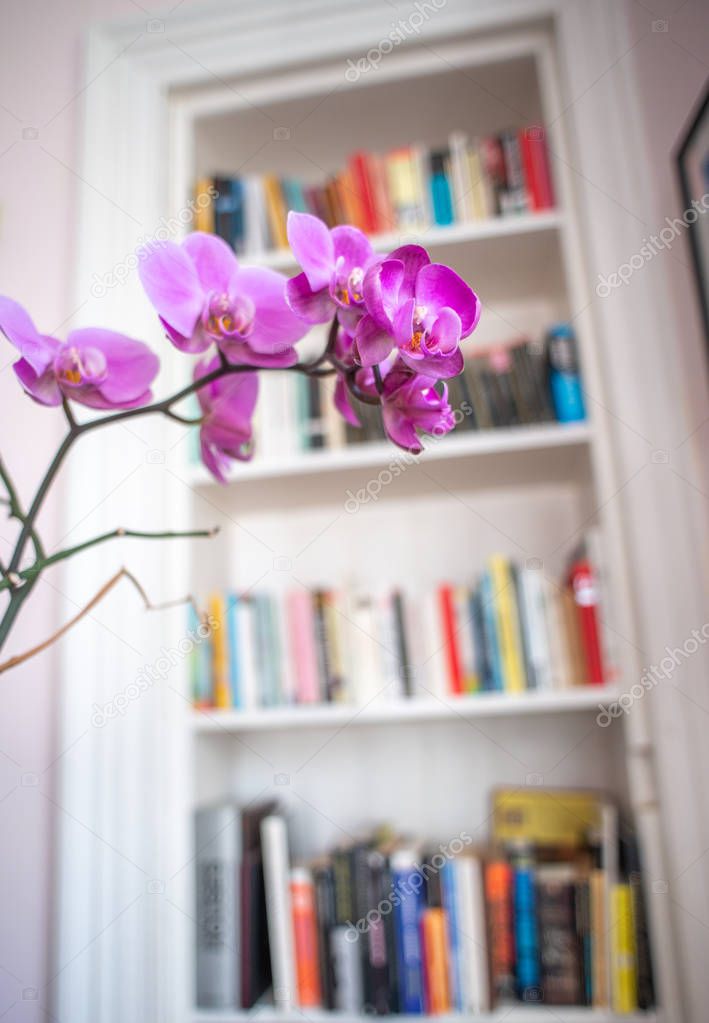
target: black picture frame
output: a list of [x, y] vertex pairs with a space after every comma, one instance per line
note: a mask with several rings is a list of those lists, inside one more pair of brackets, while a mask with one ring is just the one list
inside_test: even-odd
[[[709, 193], [709, 81], [701, 99], [693, 112], [683, 133], [676, 151], [677, 172], [685, 211], [691, 208], [693, 200], [698, 200]], [[695, 280], [702, 316], [707, 346], [709, 351], [709, 211], [689, 223], [688, 230]]]

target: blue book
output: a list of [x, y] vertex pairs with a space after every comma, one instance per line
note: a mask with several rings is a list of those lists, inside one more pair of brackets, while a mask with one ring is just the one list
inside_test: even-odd
[[237, 613], [238, 599], [236, 594], [231, 593], [227, 595], [226, 610], [228, 637], [229, 663], [229, 678], [232, 707], [241, 707], [241, 700], [239, 688], [239, 651]]
[[515, 866], [513, 876], [513, 909], [516, 958], [516, 978], [519, 998], [526, 1002], [535, 1002], [539, 1001], [541, 983], [534, 871], [533, 866], [525, 863]]
[[448, 860], [441, 869], [441, 884], [442, 906], [446, 913], [449, 948], [449, 967], [451, 1001], [452, 1007], [459, 1012], [463, 1012], [462, 971], [461, 957], [462, 953], [462, 943], [460, 938], [459, 923], [457, 911], [457, 890], [454, 865], [453, 861]]
[[448, 151], [432, 152], [430, 160], [430, 171], [429, 186], [431, 198], [431, 205], [435, 224], [442, 226], [452, 224], [455, 218], [454, 214], [452, 196], [448, 173]]
[[474, 646], [476, 661], [476, 669], [480, 683], [480, 690], [488, 691], [494, 688], [494, 682], [492, 674], [492, 667], [484, 627], [482, 605], [480, 589], [471, 592], [469, 603], [471, 626], [473, 630]]
[[416, 868], [412, 855], [402, 852], [392, 854], [391, 864], [392, 888], [396, 894], [393, 899], [394, 931], [399, 992], [399, 1012], [403, 1014], [424, 1014], [423, 968], [420, 929], [420, 917], [424, 902], [419, 883], [422, 879], [421, 872]]
[[488, 657], [490, 661], [491, 689], [497, 691], [504, 691], [504, 677], [499, 642], [497, 633], [496, 610], [496, 600], [489, 571], [485, 570], [481, 577], [480, 586], [480, 599], [482, 610], [483, 626]]
[[309, 212], [305, 198], [303, 187], [300, 181], [292, 179], [283, 179], [281, 185], [287, 210], [293, 210], [297, 212]]

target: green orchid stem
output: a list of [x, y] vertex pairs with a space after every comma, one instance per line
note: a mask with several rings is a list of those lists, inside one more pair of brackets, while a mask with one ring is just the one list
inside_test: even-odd
[[[9, 591], [9, 602], [0, 623], [0, 650], [4, 644], [20, 609], [28, 597], [42, 572], [51, 565], [94, 545], [119, 536], [158, 538], [211, 536], [211, 531], [187, 533], [143, 533], [135, 531], [112, 531], [87, 542], [46, 557], [35, 529], [36, 521], [49, 491], [67, 454], [77, 439], [93, 430], [140, 416], [160, 414], [186, 425], [198, 425], [202, 420], [185, 418], [172, 410], [174, 406], [216, 380], [238, 373], [282, 369], [282, 367], [231, 366], [223, 357], [217, 368], [167, 398], [147, 406], [123, 410], [83, 423], [76, 420], [68, 401], [63, 400], [63, 408], [70, 429], [56, 452], [42, 480], [27, 513], [23, 512], [12, 479], [0, 459], [0, 477], [6, 489], [10, 514], [23, 524], [9, 564], [0, 571], [0, 591]], [[339, 326], [335, 317], [329, 331], [327, 344], [321, 355], [311, 363], [298, 363], [286, 369], [314, 377], [329, 376], [341, 367], [334, 353]], [[34, 544], [36, 558], [35, 563], [27, 569], [19, 570], [29, 539]]]
[[[32, 566], [17, 573], [17, 578], [23, 582], [32, 581], [46, 568], [94, 546], [118, 538], [167, 539], [192, 538], [211, 538], [219, 532], [218, 527], [208, 530], [178, 531], [169, 531], [155, 532], [132, 530], [119, 527], [75, 546], [61, 550], [49, 556], [39, 560]], [[13, 584], [7, 579], [0, 581], [0, 591], [10, 588]]]

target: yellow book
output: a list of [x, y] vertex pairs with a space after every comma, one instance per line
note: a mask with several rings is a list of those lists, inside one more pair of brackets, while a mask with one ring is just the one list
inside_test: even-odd
[[523, 660], [520, 625], [515, 586], [508, 560], [500, 555], [495, 555], [489, 559], [489, 567], [494, 597], [495, 609], [504, 679], [505, 690], [514, 693], [523, 692], [527, 687], [526, 675]]
[[608, 985], [608, 959], [607, 944], [608, 936], [607, 913], [607, 873], [601, 869], [595, 869], [590, 873], [589, 884], [590, 922], [592, 955], [592, 995], [594, 1008], [608, 1008], [610, 1003]]
[[228, 634], [226, 624], [225, 601], [221, 593], [216, 592], [211, 595], [209, 602], [209, 608], [212, 619], [212, 651], [213, 691], [214, 705], [218, 708], [229, 708], [231, 704], [231, 698], [229, 682], [228, 643]]
[[263, 181], [269, 227], [274, 247], [279, 248], [288, 248], [286, 225], [286, 208], [279, 179], [272, 175], [267, 175]]
[[590, 836], [597, 836], [602, 831], [602, 805], [600, 793], [588, 790], [529, 788], [498, 788], [493, 791], [493, 812], [492, 829], [494, 842], [504, 844], [521, 841], [542, 846], [562, 846], [577, 848], [588, 844]]
[[611, 931], [610, 935], [612, 974], [611, 980], [612, 996], [612, 1010], [618, 1014], [628, 1014], [637, 1010], [637, 988], [636, 955], [632, 908], [632, 897], [630, 885], [626, 883], [614, 885], [611, 891]]
[[194, 226], [195, 230], [214, 234], [214, 202], [212, 193], [213, 189], [213, 178], [204, 177], [197, 180], [195, 187], [195, 205]]

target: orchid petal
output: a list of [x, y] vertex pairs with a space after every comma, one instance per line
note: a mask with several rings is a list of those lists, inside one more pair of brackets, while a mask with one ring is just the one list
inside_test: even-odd
[[397, 260], [403, 263], [404, 273], [400, 291], [401, 300], [413, 297], [415, 292], [415, 281], [420, 270], [431, 263], [427, 250], [421, 246], [411, 244], [400, 247], [389, 254], [387, 260]]
[[347, 422], [354, 427], [361, 427], [361, 423], [351, 403], [350, 394], [349, 390], [343, 377], [338, 375], [334, 393], [334, 404], [336, 408]]
[[[79, 349], [94, 348], [102, 352], [106, 360], [106, 377], [95, 386], [110, 407], [133, 405], [140, 398], [150, 397], [150, 387], [159, 370], [159, 358], [143, 343], [116, 332], [99, 328], [82, 328], [70, 332], [67, 338], [67, 344]], [[76, 399], [89, 405], [84, 394]], [[101, 407], [95, 404], [91, 407]]]
[[464, 359], [459, 347], [449, 355], [433, 354], [429, 355], [400, 350], [401, 359], [415, 372], [425, 374], [434, 379], [447, 379], [458, 375], [462, 372], [464, 365]]
[[360, 320], [355, 333], [355, 342], [358, 361], [363, 367], [370, 367], [379, 363], [386, 359], [393, 347], [393, 339], [391, 335], [380, 328], [369, 314], [365, 314]]
[[140, 250], [139, 276], [148, 297], [161, 318], [183, 337], [190, 338], [204, 306], [205, 296], [194, 264], [188, 254], [178, 245], [168, 241], [161, 243], [152, 243]]
[[255, 309], [253, 326], [247, 338], [249, 344], [255, 351], [270, 354], [281, 353], [295, 342], [301, 339], [307, 331], [307, 326], [291, 309], [286, 301], [285, 289], [287, 281], [284, 276], [270, 269], [255, 267], [239, 269], [232, 278], [230, 285], [233, 294], [246, 296], [253, 304]]
[[52, 361], [59, 344], [54, 338], [40, 334], [26, 310], [18, 303], [8, 297], [0, 296], [0, 329], [37, 374], [42, 374]]
[[331, 318], [333, 306], [326, 286], [313, 292], [305, 272], [287, 281], [285, 293], [287, 302], [292, 311], [305, 322], [312, 324], [325, 322]]
[[342, 271], [347, 274], [356, 267], [363, 268], [367, 265], [373, 254], [372, 246], [365, 234], [357, 228], [347, 225], [333, 227], [331, 232], [334, 254], [334, 264], [342, 257]]
[[401, 260], [388, 258], [380, 263], [374, 265], [365, 275], [363, 286], [365, 302], [368, 311], [376, 323], [383, 329], [390, 329], [400, 300], [400, 290], [405, 274], [405, 266]]
[[318, 291], [328, 285], [334, 266], [334, 243], [330, 232], [324, 223], [318, 218], [308, 214], [290, 211], [287, 220], [287, 237], [295, 258], [304, 272], [313, 291]]
[[467, 336], [474, 328], [480, 316], [480, 304], [474, 292], [453, 270], [443, 264], [431, 264], [420, 269], [416, 281], [415, 290], [417, 304], [424, 305], [430, 312], [438, 312], [446, 306], [452, 309], [460, 316], [462, 336]]
[[197, 231], [189, 234], [182, 244], [182, 248], [188, 255], [194, 265], [202, 289], [206, 292], [227, 293], [231, 277], [238, 268], [238, 263], [232, 248], [219, 236]]
[[46, 406], [56, 406], [62, 403], [62, 394], [53, 372], [50, 368], [39, 375], [27, 359], [22, 358], [13, 364], [13, 369], [18, 379], [27, 393], [37, 402]]
[[431, 328], [429, 334], [430, 340], [426, 342], [428, 348], [434, 348], [443, 355], [450, 355], [458, 346], [461, 335], [461, 321], [457, 313], [449, 307], [443, 307]]
[[423, 449], [416, 432], [413, 422], [403, 413], [394, 407], [384, 405], [382, 409], [382, 418], [385, 431], [392, 441], [400, 447], [417, 454]]

